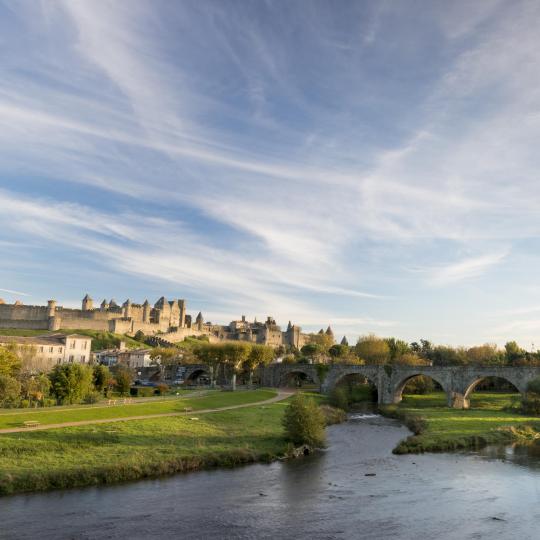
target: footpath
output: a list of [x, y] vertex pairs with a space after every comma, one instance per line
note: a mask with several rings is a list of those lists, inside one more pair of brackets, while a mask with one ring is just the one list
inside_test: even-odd
[[204, 409], [192, 411], [188, 410], [181, 412], [163, 413], [104, 419], [99, 419], [40, 425], [29, 427], [4, 428], [0, 430], [0, 434], [17, 433], [23, 432], [25, 433], [35, 431], [80, 426], [137, 420], [153, 419], [157, 418], [207, 414], [243, 408], [261, 406], [278, 402], [286, 399], [292, 395], [295, 391], [279, 389], [278, 394], [274, 397], [266, 400], [255, 402], [209, 409]]

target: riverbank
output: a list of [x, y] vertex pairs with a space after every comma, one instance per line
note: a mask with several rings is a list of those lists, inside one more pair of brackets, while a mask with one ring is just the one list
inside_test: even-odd
[[[223, 404], [223, 400], [240, 402], [238, 408], [203, 414], [201, 410], [179, 415], [156, 418], [120, 421], [73, 427], [0, 435], [0, 495], [116, 483], [217, 467], [227, 467], [256, 462], [268, 462], [284, 456], [291, 450], [285, 438], [281, 420], [288, 401], [266, 403], [269, 393], [276, 397], [276, 391], [259, 390], [250, 392], [218, 393], [199, 399], [206, 405]], [[259, 402], [248, 406], [244, 401], [259, 396]], [[324, 399], [320, 396], [316, 396], [318, 402]]]
[[523, 415], [510, 410], [516, 398], [516, 394], [490, 393], [474, 393], [471, 399], [471, 408], [467, 410], [453, 409], [446, 407], [446, 396], [441, 392], [424, 395], [406, 396], [399, 405], [381, 407], [381, 412], [385, 415], [400, 419], [414, 434], [399, 443], [392, 451], [396, 454], [448, 451], [479, 448], [491, 444], [506, 444], [518, 441], [527, 442], [537, 437], [540, 432], [540, 418]]

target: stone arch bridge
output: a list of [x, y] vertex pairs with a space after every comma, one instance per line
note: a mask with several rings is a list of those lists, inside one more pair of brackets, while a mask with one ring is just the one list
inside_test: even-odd
[[349, 375], [359, 375], [365, 377], [377, 388], [379, 404], [392, 404], [401, 402], [403, 389], [409, 380], [419, 375], [428, 376], [439, 384], [447, 396], [448, 406], [456, 408], [468, 408], [470, 395], [479, 383], [489, 377], [499, 377], [511, 383], [523, 395], [526, 391], [528, 381], [540, 376], [540, 367], [460, 366], [437, 367], [433, 366], [395, 366], [351, 365], [337, 364], [329, 366], [325, 372], [315, 365], [305, 364], [273, 364], [261, 369], [261, 382], [264, 386], [283, 387], [292, 376], [299, 375], [319, 385], [323, 393], [329, 393], [335, 385]]

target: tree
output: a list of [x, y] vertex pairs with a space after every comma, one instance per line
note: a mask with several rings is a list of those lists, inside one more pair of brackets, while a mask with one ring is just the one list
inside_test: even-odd
[[468, 365], [468, 360], [466, 350], [462, 348], [455, 348], [448, 346], [440, 345], [435, 347], [434, 347], [431, 353], [432, 362], [434, 366]]
[[224, 361], [222, 344], [216, 344], [204, 343], [194, 349], [194, 353], [199, 362], [208, 366], [210, 372], [211, 388], [215, 388], [218, 368]]
[[356, 354], [368, 364], [382, 365], [388, 362], [390, 355], [390, 349], [387, 342], [385, 340], [378, 337], [373, 334], [368, 334], [370, 335], [360, 337], [355, 347]]
[[224, 362], [232, 372], [231, 381], [231, 387], [233, 391], [236, 389], [236, 378], [238, 370], [244, 362], [248, 359], [252, 346], [247, 343], [240, 343], [229, 342], [222, 345], [223, 357]]
[[384, 339], [388, 345], [389, 349], [389, 356], [390, 362], [394, 363], [395, 362], [404, 355], [410, 353], [411, 349], [408, 343], [402, 340], [397, 339], [393, 337]]
[[29, 400], [34, 399], [41, 402], [49, 393], [51, 384], [49, 378], [44, 373], [36, 374], [32, 374], [24, 371], [19, 377], [19, 381], [21, 384], [21, 393], [24, 398]]
[[329, 334], [322, 332], [324, 333], [312, 334], [310, 336], [310, 343], [314, 344], [319, 345], [321, 353], [326, 354], [331, 346], [334, 344], [334, 339], [333, 335]]
[[21, 386], [19, 382], [13, 377], [9, 375], [4, 374], [0, 374], [0, 403], [3, 408], [17, 401], [20, 396]]
[[310, 342], [303, 346], [300, 351], [303, 356], [314, 362], [320, 361], [321, 357], [324, 355], [324, 350], [323, 346], [318, 343]]
[[308, 399], [302, 394], [296, 394], [290, 401], [284, 412], [283, 423], [287, 439], [296, 445], [306, 444], [315, 447], [323, 447], [325, 444], [325, 421], [323, 415], [313, 399]]
[[9, 346], [7, 347], [0, 347], [0, 375], [15, 376], [19, 373], [21, 366], [21, 361], [16, 353], [16, 346]]
[[485, 345], [470, 347], [466, 352], [469, 363], [480, 365], [492, 365], [503, 364], [505, 360], [505, 356], [501, 352], [497, 350], [497, 346], [494, 344], [483, 344]]
[[256, 344], [251, 346], [251, 349], [248, 357], [244, 363], [244, 367], [248, 370], [249, 376], [249, 385], [251, 388], [253, 381], [253, 373], [256, 368], [260, 366], [266, 366], [274, 359], [274, 351], [272, 347]]
[[93, 369], [93, 382], [95, 389], [99, 392], [103, 393], [109, 388], [110, 382], [112, 377], [110, 371], [107, 366], [101, 365], [96, 365]]
[[429, 365], [430, 362], [426, 359], [421, 357], [414, 353], [410, 352], [402, 355], [394, 359], [393, 364], [398, 365]]
[[93, 370], [88, 366], [80, 364], [61, 364], [55, 366], [49, 376], [51, 383], [52, 392], [62, 404], [72, 404], [81, 402], [86, 396], [92, 393], [93, 389]]
[[505, 344], [506, 359], [509, 364], [517, 364], [521, 362], [525, 356], [525, 351], [518, 345], [516, 341], [510, 341]]
[[154, 364], [160, 363], [162, 365], [169, 365], [174, 363], [178, 358], [181, 353], [179, 349], [175, 347], [158, 347], [153, 349], [150, 353], [150, 357]]
[[143, 343], [145, 342], [146, 337], [143, 331], [141, 330], [139, 330], [135, 333], [134, 338], [135, 340], [140, 342]]
[[334, 344], [329, 348], [328, 352], [329, 354], [332, 358], [337, 360], [346, 358], [349, 354], [350, 350], [348, 346], [347, 345], [339, 344]]
[[118, 392], [122, 395], [129, 395], [131, 385], [133, 381], [133, 374], [131, 370], [126, 366], [120, 364], [114, 367], [114, 371], [115, 385]]

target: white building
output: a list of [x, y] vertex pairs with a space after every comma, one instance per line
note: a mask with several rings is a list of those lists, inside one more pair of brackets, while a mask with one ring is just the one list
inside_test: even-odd
[[95, 355], [96, 361], [103, 365], [110, 367], [114, 366], [118, 364], [123, 364], [131, 368], [149, 367], [152, 363], [152, 360], [150, 356], [151, 349], [128, 349], [120, 348], [118, 349], [109, 349], [96, 352]]
[[22, 360], [26, 368], [40, 370], [48, 370], [53, 369], [54, 365], [66, 363], [80, 363], [85, 364], [91, 362], [91, 346], [92, 338], [84, 335], [74, 334], [65, 335], [63, 334], [51, 334], [49, 335], [27, 337], [19, 336], [0, 336], [0, 346], [13, 346], [17, 354]]

